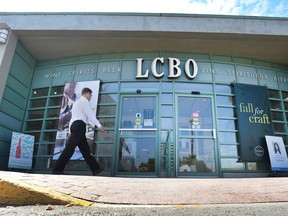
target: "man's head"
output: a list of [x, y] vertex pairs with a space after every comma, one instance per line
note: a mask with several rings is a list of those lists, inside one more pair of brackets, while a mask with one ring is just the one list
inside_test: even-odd
[[89, 100], [90, 102], [92, 95], [92, 90], [90, 88], [84, 87], [86, 88], [83, 88], [81, 93], [82, 95], [83, 96]]

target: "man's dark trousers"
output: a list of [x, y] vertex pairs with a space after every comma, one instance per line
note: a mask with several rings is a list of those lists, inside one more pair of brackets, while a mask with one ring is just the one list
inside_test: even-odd
[[60, 156], [53, 170], [62, 172], [72, 156], [75, 150], [76, 146], [78, 146], [80, 151], [82, 154], [85, 160], [89, 166], [92, 172], [92, 173], [101, 168], [95, 158], [91, 155], [91, 151], [88, 144], [86, 137], [86, 125], [83, 121], [79, 120], [75, 120], [72, 124], [70, 128], [71, 135], [66, 146]]

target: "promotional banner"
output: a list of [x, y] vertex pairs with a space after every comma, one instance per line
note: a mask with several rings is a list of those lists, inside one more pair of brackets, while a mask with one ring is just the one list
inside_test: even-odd
[[[93, 110], [95, 110], [95, 116], [96, 114], [98, 100], [100, 81], [96, 81], [76, 82], [65, 83], [60, 113], [59, 116], [58, 130], [57, 131], [53, 159], [56, 160], [58, 159], [66, 144], [67, 140], [67, 136], [69, 128], [69, 125], [71, 117], [71, 113], [73, 106], [74, 102], [76, 102], [81, 96], [82, 89], [86, 87], [90, 88], [92, 91], [92, 97], [90, 101], [90, 104]], [[89, 130], [89, 126], [88, 124], [86, 136], [90, 147], [91, 148], [93, 144], [94, 132], [93, 130]], [[71, 160], [84, 160], [81, 153], [77, 146]]]
[[288, 161], [287, 154], [284, 143], [282, 137], [270, 136], [265, 136], [268, 149], [271, 166], [272, 171], [288, 171]]
[[268, 91], [266, 86], [259, 86], [243, 84], [239, 84], [235, 83], [234, 85], [235, 95], [235, 99], [238, 119], [239, 141], [240, 145], [238, 149], [238, 154], [240, 158], [239, 162], [257, 162], [268, 161], [268, 153], [266, 144], [265, 139], [265, 135], [274, 135], [272, 120], [270, 111]]
[[28, 170], [32, 168], [33, 153], [34, 147], [34, 143], [35, 137], [33, 136], [15, 132], [13, 132], [12, 135], [10, 151], [8, 166], [9, 168], [28, 169]]

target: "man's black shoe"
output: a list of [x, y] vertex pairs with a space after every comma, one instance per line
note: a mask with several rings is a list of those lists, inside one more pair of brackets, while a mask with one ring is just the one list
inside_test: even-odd
[[105, 169], [103, 168], [99, 168], [99, 169], [93, 172], [94, 177], [95, 176], [100, 173]]
[[65, 173], [62, 171], [52, 171], [52, 174], [59, 175], [70, 175], [66, 173]]

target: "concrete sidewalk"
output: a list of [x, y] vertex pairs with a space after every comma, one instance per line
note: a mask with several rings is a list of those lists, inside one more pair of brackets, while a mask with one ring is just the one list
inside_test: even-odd
[[[31, 174], [16, 172], [4, 171], [0, 171], [0, 204], [12, 205], [16, 202], [11, 195], [17, 190], [15, 197], [22, 201], [21, 205], [28, 204], [67, 204], [87, 206], [99, 203], [120, 204], [162, 205], [193, 205], [216, 204], [266, 203], [277, 202], [288, 202], [288, 177], [254, 178], [217, 178], [212, 179], [170, 178], [131, 178], [92, 176], [70, 175]], [[27, 197], [27, 193], [32, 193]]]

